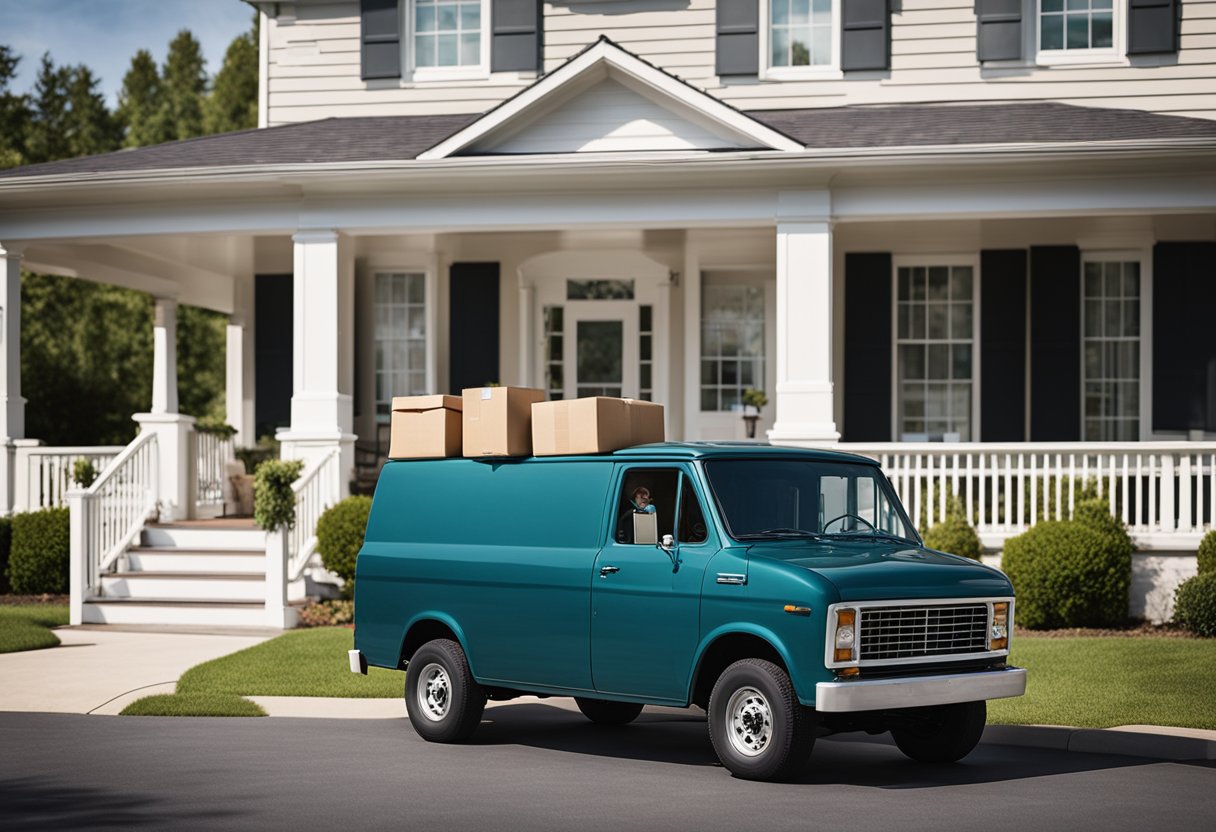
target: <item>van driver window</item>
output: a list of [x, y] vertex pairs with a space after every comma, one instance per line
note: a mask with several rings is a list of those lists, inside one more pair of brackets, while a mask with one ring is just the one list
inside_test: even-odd
[[664, 534], [673, 534], [678, 471], [667, 469], [635, 469], [626, 473], [618, 502], [615, 535], [616, 543], [653, 545], [661, 540]]
[[708, 536], [705, 521], [698, 501], [690, 480], [686, 477], [683, 483], [682, 496], [680, 512], [680, 533], [678, 538], [679, 542], [696, 544], [705, 542]]

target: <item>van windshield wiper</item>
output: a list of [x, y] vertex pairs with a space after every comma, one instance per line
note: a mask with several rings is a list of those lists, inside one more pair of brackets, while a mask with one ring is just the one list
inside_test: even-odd
[[797, 537], [809, 539], [818, 540], [822, 538], [821, 534], [803, 529], [791, 528], [774, 528], [736, 536], [739, 540], [753, 539], [769, 537]]
[[875, 531], [855, 531], [853, 532], [845, 532], [829, 533], [822, 536], [828, 539], [875, 539], [914, 545], [919, 545], [916, 541], [895, 534]]

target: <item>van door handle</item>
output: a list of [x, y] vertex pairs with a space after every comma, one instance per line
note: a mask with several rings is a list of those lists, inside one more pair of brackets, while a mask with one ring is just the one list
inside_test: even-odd
[[619, 567], [613, 566], [603, 566], [600, 570], [600, 577], [603, 578], [607, 577], [608, 575], [617, 573], [620, 571]]

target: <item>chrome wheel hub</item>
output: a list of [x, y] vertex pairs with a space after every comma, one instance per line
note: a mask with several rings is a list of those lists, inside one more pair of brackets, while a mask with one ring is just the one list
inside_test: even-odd
[[772, 737], [772, 718], [771, 709], [764, 695], [754, 688], [746, 687], [738, 690], [731, 696], [726, 709], [726, 733], [733, 748], [742, 755], [752, 757], [760, 755], [767, 749]]
[[432, 721], [440, 721], [447, 715], [450, 704], [451, 683], [447, 672], [440, 664], [432, 663], [424, 667], [420, 673], [416, 696], [422, 715]]

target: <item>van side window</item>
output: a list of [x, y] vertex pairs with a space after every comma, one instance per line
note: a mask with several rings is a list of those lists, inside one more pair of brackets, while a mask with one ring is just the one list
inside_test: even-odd
[[708, 536], [706, 524], [696, 494], [687, 476], [684, 480], [680, 512], [680, 527], [679, 542], [696, 544], [705, 542]]
[[641, 468], [628, 471], [624, 477], [621, 492], [618, 496], [615, 538], [618, 543], [655, 545], [666, 534], [673, 534], [673, 525], [675, 514], [678, 470]]

